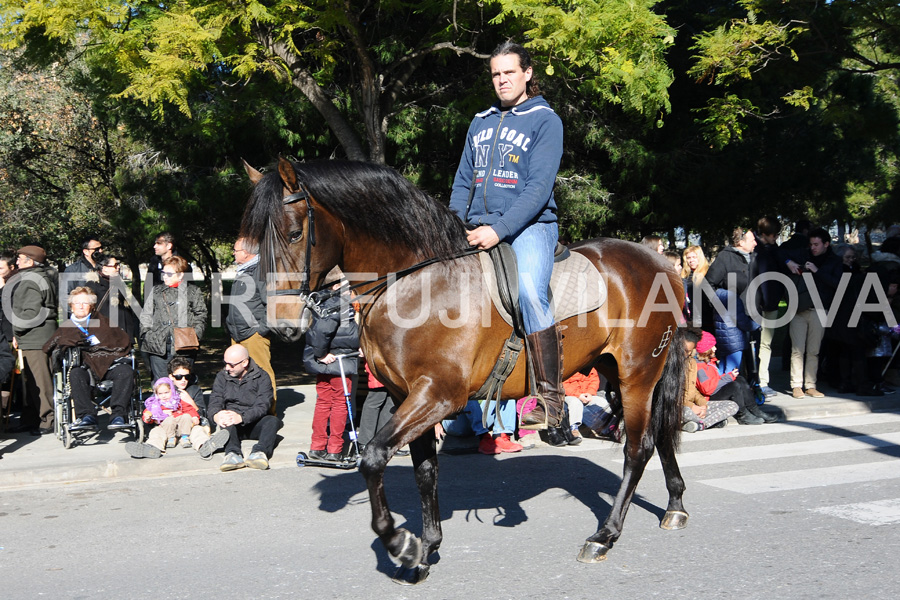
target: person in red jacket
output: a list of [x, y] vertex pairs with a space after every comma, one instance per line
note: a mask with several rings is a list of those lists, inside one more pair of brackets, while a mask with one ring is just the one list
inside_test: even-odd
[[734, 415], [739, 424], [754, 425], [776, 421], [777, 417], [761, 410], [756, 402], [755, 395], [748, 382], [738, 374], [737, 368], [723, 374], [719, 373], [717, 362], [715, 357], [716, 343], [715, 337], [708, 332], [704, 331], [696, 347], [697, 357], [697, 374], [696, 387], [705, 398], [709, 401], [731, 400], [737, 404], [739, 411]]

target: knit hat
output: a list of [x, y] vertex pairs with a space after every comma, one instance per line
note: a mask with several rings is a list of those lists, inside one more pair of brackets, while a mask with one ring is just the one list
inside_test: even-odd
[[716, 345], [716, 339], [711, 333], [704, 331], [702, 334], [700, 341], [696, 344], [696, 349], [699, 354], [703, 354], [707, 352], [711, 349]]
[[27, 245], [17, 250], [16, 253], [24, 255], [31, 259], [37, 263], [44, 263], [46, 260], [46, 253], [41, 247], [34, 245]]

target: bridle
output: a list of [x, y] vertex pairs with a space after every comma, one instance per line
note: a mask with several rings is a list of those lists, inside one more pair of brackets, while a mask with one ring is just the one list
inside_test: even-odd
[[[307, 224], [306, 249], [302, 282], [300, 288], [277, 289], [267, 292], [267, 296], [297, 296], [304, 306], [321, 318], [339, 311], [341, 306], [322, 308], [322, 304], [329, 299], [342, 293], [375, 284], [372, 288], [367, 291], [366, 295], [373, 296], [401, 278], [433, 264], [476, 254], [485, 250], [477, 248], [469, 248], [447, 257], [433, 257], [396, 272], [349, 286], [343, 286], [337, 290], [311, 291], [309, 284], [311, 273], [311, 259], [312, 249], [316, 245], [315, 226], [315, 214], [311, 195], [301, 182], [297, 191], [283, 198], [283, 207], [303, 200], [307, 208]], [[275, 253], [273, 236], [269, 236], [268, 255], [272, 271], [276, 271]], [[303, 229], [290, 231], [288, 238], [289, 244], [297, 243], [303, 236]], [[269, 228], [274, 232], [274, 226], [270, 214], [269, 219]]]

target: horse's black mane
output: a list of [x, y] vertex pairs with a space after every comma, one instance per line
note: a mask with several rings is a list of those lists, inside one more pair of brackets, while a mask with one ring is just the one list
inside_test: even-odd
[[[393, 169], [372, 163], [344, 161], [318, 161], [314, 162], [293, 163], [298, 179], [315, 199], [341, 220], [352, 236], [352, 230], [362, 231], [383, 243], [411, 249], [422, 258], [448, 257], [469, 247], [463, 222], [445, 206], [424, 193]], [[283, 217], [282, 194], [282, 181], [275, 170], [265, 175], [255, 188], [243, 217], [242, 235], [257, 242], [264, 240], [270, 216], [276, 223]]]

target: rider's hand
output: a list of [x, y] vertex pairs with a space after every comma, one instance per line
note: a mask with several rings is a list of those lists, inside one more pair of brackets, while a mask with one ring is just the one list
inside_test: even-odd
[[468, 243], [473, 246], [483, 249], [489, 249], [497, 245], [500, 241], [499, 237], [492, 227], [488, 226], [479, 226], [473, 230], [469, 231], [467, 235]]

